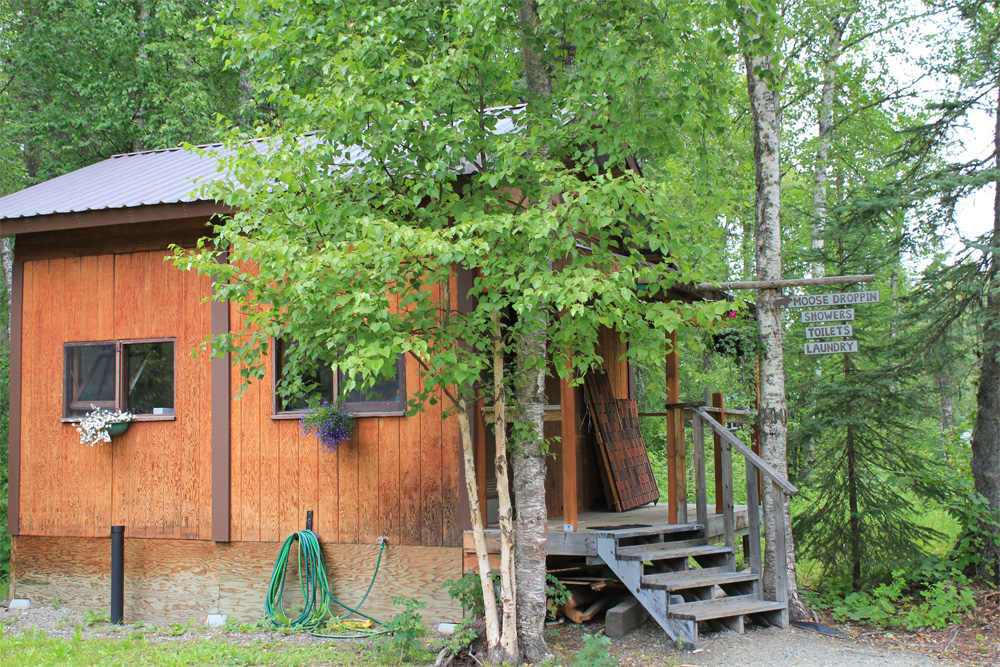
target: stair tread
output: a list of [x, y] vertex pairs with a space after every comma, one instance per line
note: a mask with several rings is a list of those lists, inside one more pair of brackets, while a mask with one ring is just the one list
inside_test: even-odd
[[736, 596], [729, 598], [721, 598], [684, 603], [670, 606], [668, 610], [668, 615], [680, 618], [699, 621], [773, 611], [780, 611], [786, 609], [786, 604], [779, 602], [759, 600], [746, 596]]
[[653, 536], [663, 534], [679, 533], [700, 531], [705, 527], [701, 524], [694, 523], [692, 524], [667, 524], [642, 528], [605, 529], [599, 530], [593, 530], [594, 534], [611, 536], [619, 539], [632, 537]]
[[668, 542], [654, 544], [620, 547], [616, 548], [616, 558], [623, 560], [657, 560], [706, 555], [732, 553], [732, 547], [708, 545], [675, 547]]
[[746, 570], [739, 572], [716, 572], [700, 573], [695, 569], [682, 572], [669, 572], [643, 576], [641, 584], [645, 587], [664, 589], [668, 591], [688, 589], [709, 586], [752, 581], [759, 579], [759, 575]]

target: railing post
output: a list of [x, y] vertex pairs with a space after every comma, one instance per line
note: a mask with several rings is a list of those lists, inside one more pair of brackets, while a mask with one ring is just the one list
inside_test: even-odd
[[723, 507], [723, 521], [725, 542], [726, 546], [735, 549], [735, 529], [733, 487], [732, 448], [728, 442], [723, 442], [721, 450], [722, 485]]
[[[757, 469], [749, 458], [745, 463], [746, 473], [747, 506], [748, 518], [748, 529], [747, 542], [749, 549], [749, 559], [751, 572], [763, 577], [762, 568], [761, 549], [759, 491], [757, 481]], [[762, 579], [758, 578], [754, 583], [755, 592], [758, 598], [762, 599]]]
[[[673, 407], [667, 410], [668, 498], [668, 516], [671, 523], [687, 523], [687, 503], [684, 440], [684, 409]], [[679, 365], [677, 351], [677, 332], [673, 331], [667, 334], [667, 352], [665, 362], [665, 373], [667, 396], [667, 404], [680, 403], [679, 380]]]
[[787, 576], [785, 508], [785, 494], [783, 490], [771, 481], [771, 488], [774, 500], [773, 505], [775, 514], [774, 521], [774, 528], [775, 570], [774, 574], [775, 592], [775, 601], [787, 603], [788, 599], [787, 589], [788, 587]]
[[693, 453], [696, 475], [696, 500], [697, 522], [707, 529], [708, 521], [707, 498], [706, 460], [704, 441], [704, 423], [697, 413], [692, 413], [692, 422]]
[[[713, 430], [713, 451], [715, 467], [715, 485], [716, 513], [722, 513], [724, 508], [722, 506], [722, 481], [720, 461], [721, 457], [722, 437]], [[711, 397], [713, 406], [719, 409], [718, 418], [719, 423], [726, 426], [723, 393], [713, 393]]]

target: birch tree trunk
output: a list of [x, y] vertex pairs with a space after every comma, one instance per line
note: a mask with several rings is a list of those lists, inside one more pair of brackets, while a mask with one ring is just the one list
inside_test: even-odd
[[[518, 339], [515, 385], [519, 418], [524, 422], [517, 425], [514, 450], [512, 454], [516, 527], [515, 559], [518, 642], [522, 660], [531, 663], [540, 662], [551, 657], [543, 635], [546, 612], [546, 542], [547, 514], [545, 488], [546, 455], [544, 449], [544, 420], [547, 337], [547, 315], [543, 310], [521, 312], [521, 334]], [[521, 0], [518, 17], [522, 44], [522, 60], [529, 99], [551, 96], [552, 90], [550, 73], [540, 53], [535, 49], [534, 38], [540, 28], [536, 0]], [[542, 207], [546, 202], [535, 202]]]
[[827, 183], [832, 128], [836, 70], [842, 47], [842, 39], [847, 21], [835, 16], [831, 22], [833, 32], [830, 37], [823, 63], [823, 77], [818, 115], [818, 137], [817, 158], [814, 173], [814, 190], [813, 194], [814, 218], [811, 233], [811, 248], [815, 256], [811, 268], [812, 277], [825, 277], [825, 265], [821, 256], [824, 246], [824, 232], [827, 222]]
[[500, 631], [495, 594], [493, 589], [481, 510], [479, 503], [479, 495], [477, 486], [471, 430], [467, 410], [468, 406], [465, 398], [458, 398], [458, 416], [463, 455], [467, 495], [470, 503], [470, 511], [477, 562], [484, 602], [484, 612], [486, 628], [487, 646], [491, 651], [499, 645]]
[[544, 448], [544, 423], [546, 356], [546, 318], [543, 312], [522, 314], [524, 329], [518, 342], [516, 392], [519, 414], [523, 422], [515, 431], [517, 435], [513, 456], [514, 490], [516, 509], [516, 536], [515, 551], [517, 580], [516, 589], [518, 638], [522, 658], [529, 663], [541, 662], [550, 656], [543, 634], [545, 617], [547, 612], [546, 579], [547, 516], [545, 487], [546, 455]]
[[492, 316], [493, 330], [494, 416], [495, 444], [495, 466], [499, 505], [499, 521], [501, 541], [500, 571], [501, 583], [500, 589], [501, 607], [501, 632], [498, 648], [488, 656], [490, 663], [516, 662], [519, 656], [517, 631], [516, 592], [513, 555], [514, 539], [512, 508], [508, 471], [506, 398], [504, 370], [504, 340], [502, 335], [499, 312], [494, 311]]
[[[972, 470], [975, 490], [986, 498], [995, 517], [1000, 520], [1000, 275], [1000, 263], [997, 250], [989, 250], [986, 259], [986, 307], [982, 324], [982, 342], [980, 374], [977, 395], [977, 418], [972, 437]], [[981, 527], [986, 536], [993, 539], [984, 540], [983, 566], [986, 570], [979, 573], [981, 578], [1000, 584], [1000, 547], [995, 543], [998, 537], [996, 527], [986, 524]], [[994, 216], [991, 247], [995, 248], [1000, 242], [1000, 178], [995, 183]], [[1000, 81], [998, 79], [994, 141], [996, 167], [1000, 170]]]
[[[777, 96], [762, 77], [762, 73], [772, 71], [770, 59], [762, 55], [747, 55], [745, 61], [749, 95], [753, 120], [756, 181], [756, 227], [755, 231], [757, 280], [776, 280], [781, 278], [780, 176], [780, 138], [777, 114]], [[781, 290], [760, 289], [757, 298], [757, 309], [764, 349], [760, 357], [760, 394], [759, 427], [762, 458], [783, 474], [787, 476], [787, 413], [783, 356], [783, 332], [780, 312], [776, 302]], [[776, 517], [772, 485], [765, 485], [764, 508], [766, 545], [765, 570], [773, 575], [765, 579], [765, 591], [774, 596], [773, 574], [780, 563], [787, 564], [788, 576], [789, 613], [793, 619], [807, 618], [807, 612], [798, 595], [789, 505], [785, 503], [785, 517]], [[774, 535], [778, 528], [786, 531], [786, 554], [774, 554]]]

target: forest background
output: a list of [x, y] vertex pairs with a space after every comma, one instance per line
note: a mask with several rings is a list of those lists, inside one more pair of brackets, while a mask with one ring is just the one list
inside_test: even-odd
[[[804, 328], [793, 311], [784, 317], [789, 419], [788, 466], [790, 478], [802, 491], [793, 504], [799, 578], [809, 604], [828, 606], [840, 615], [889, 623], [939, 624], [972, 607], [971, 581], [997, 582], [997, 510], [1000, 506], [1000, 453], [973, 467], [973, 432], [997, 422], [998, 402], [984, 415], [981, 376], [996, 372], [1000, 326], [1000, 288], [996, 277], [1000, 195], [995, 195], [1000, 124], [1000, 3], [983, 1], [825, 2], [750, 3], [772, 19], [765, 42], [773, 63], [767, 81], [780, 94], [783, 274], [787, 277], [874, 273], [882, 301], [857, 308], [858, 354], [817, 357], [803, 355]], [[205, 0], [138, 0], [108, 3], [91, 0], [0, 0], [0, 195], [124, 152], [218, 141], [231, 127], [260, 128], [282, 114], [253, 65], [231, 66], [224, 41], [212, 40], [209, 27], [227, 5]], [[673, 50], [643, 63], [650, 107], [674, 138], [654, 152], [638, 151], [646, 178], [669, 191], [679, 215], [702, 223], [711, 247], [698, 269], [717, 282], [754, 278], [754, 145], [738, 28], [707, 2], [681, 0], [619, 8], [641, 27], [644, 12], [676, 22], [690, 51], [718, 55], [695, 66]], [[706, 388], [725, 393], [729, 406], [752, 407], [758, 337], [753, 317], [741, 316], [712, 328], [682, 328], [682, 401], [703, 400]], [[0, 339], [0, 579], [7, 574], [6, 499], [9, 333]], [[663, 368], [648, 361], [637, 376], [643, 408], [655, 411], [666, 402]], [[642, 428], [656, 472], [666, 486], [665, 424], [648, 418]], [[602, 84], [610, 94], [635, 64], [625, 58]], [[6, 297], [0, 301], [0, 325], [8, 333]], [[521, 102], [525, 93], [514, 85], [507, 103]], [[9, 267], [10, 243], [4, 239], [4, 266]], [[976, 208], [962, 204], [976, 195]]]

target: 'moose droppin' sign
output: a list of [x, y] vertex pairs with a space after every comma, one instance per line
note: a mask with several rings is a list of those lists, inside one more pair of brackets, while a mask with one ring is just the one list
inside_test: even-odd
[[842, 306], [858, 304], [877, 303], [881, 300], [879, 290], [872, 291], [865, 291], [808, 295], [800, 295], [784, 297], [777, 300], [777, 305], [781, 307], [821, 307]]

